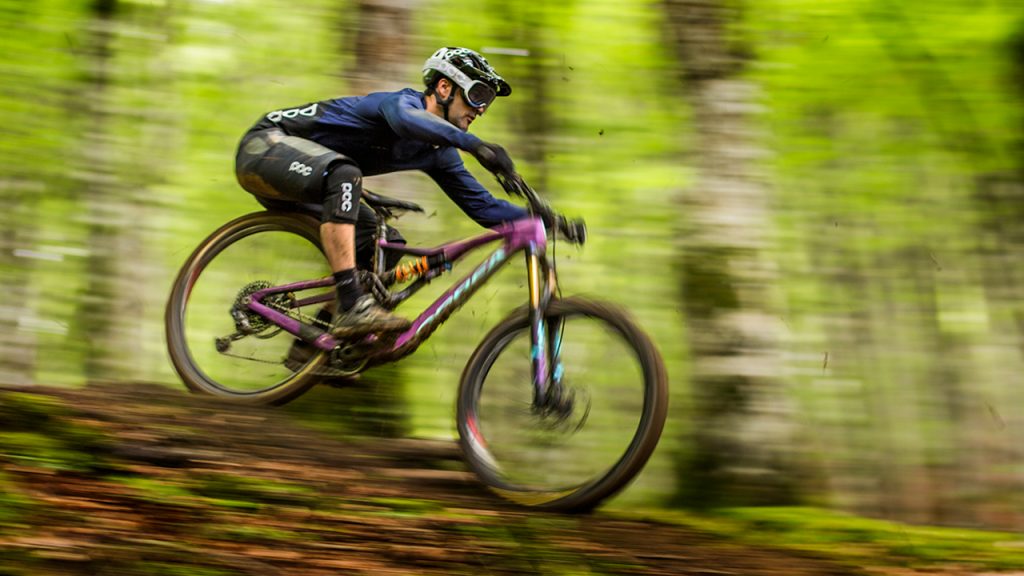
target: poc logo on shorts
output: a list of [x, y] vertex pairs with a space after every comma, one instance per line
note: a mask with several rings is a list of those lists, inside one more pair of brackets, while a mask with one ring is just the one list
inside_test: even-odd
[[279, 110], [268, 113], [266, 117], [271, 121], [276, 123], [283, 119], [290, 119], [295, 118], [300, 115], [302, 116], [311, 117], [315, 116], [318, 106], [316, 102], [304, 108], [296, 108], [284, 110]]
[[342, 202], [341, 207], [343, 211], [347, 212], [352, 209], [352, 193], [353, 185], [350, 183], [344, 183], [342, 186]]
[[300, 162], [296, 161], [291, 163], [289, 170], [291, 172], [295, 172], [303, 176], [310, 176], [312, 172], [313, 168]]

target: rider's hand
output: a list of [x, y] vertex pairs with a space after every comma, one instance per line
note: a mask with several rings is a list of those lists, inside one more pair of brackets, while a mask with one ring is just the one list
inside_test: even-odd
[[582, 245], [585, 243], [587, 236], [587, 230], [583, 218], [569, 219], [561, 215], [557, 215], [557, 229], [564, 235], [566, 239], [575, 244]]
[[513, 162], [504, 148], [499, 145], [485, 142], [479, 145], [472, 153], [482, 166], [494, 174], [509, 177], [515, 176], [515, 167]]

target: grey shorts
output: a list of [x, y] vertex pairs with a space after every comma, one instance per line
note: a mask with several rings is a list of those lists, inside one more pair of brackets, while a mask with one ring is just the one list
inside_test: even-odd
[[[349, 158], [312, 141], [287, 135], [276, 127], [263, 128], [258, 124], [242, 138], [236, 157], [236, 175], [241, 186], [255, 197], [266, 208], [278, 210], [293, 210], [307, 213], [321, 220], [324, 195], [324, 173], [333, 162], [352, 162]], [[360, 205], [355, 228], [355, 243], [357, 267], [371, 270], [377, 220], [372, 210], [364, 205]], [[387, 226], [387, 241], [405, 244], [405, 238], [393, 227]], [[392, 253], [387, 255], [386, 268], [394, 267], [402, 255]]]
[[236, 176], [243, 189], [260, 198], [306, 203], [321, 203], [324, 198], [324, 175], [331, 164], [338, 162], [354, 163], [345, 156], [310, 140], [287, 135], [277, 127], [262, 128], [258, 124], [241, 139], [236, 157]]

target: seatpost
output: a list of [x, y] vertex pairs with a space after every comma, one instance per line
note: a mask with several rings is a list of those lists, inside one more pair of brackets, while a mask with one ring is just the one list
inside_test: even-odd
[[379, 243], [383, 240], [386, 240], [387, 227], [385, 215], [375, 210], [377, 217], [377, 229], [374, 241], [373, 272], [380, 278], [385, 273], [386, 261], [384, 250]]

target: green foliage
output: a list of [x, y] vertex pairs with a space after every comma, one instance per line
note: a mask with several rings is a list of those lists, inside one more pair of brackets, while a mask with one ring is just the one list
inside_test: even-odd
[[27, 552], [19, 550], [0, 550], [0, 576], [30, 576], [35, 573], [30, 569], [26, 569], [26, 566], [32, 566], [32, 561]]
[[89, 472], [106, 470], [109, 466], [106, 455], [109, 451], [108, 439], [101, 431], [72, 421], [70, 411], [56, 400], [39, 395], [11, 393], [1, 393], [0, 398], [0, 456], [24, 466], [37, 467], [66, 472]]
[[108, 479], [114, 482], [130, 488], [142, 499], [157, 503], [184, 506], [198, 506], [199, 498], [179, 482], [172, 480], [166, 480], [137, 476], [117, 476]]
[[107, 479], [130, 488], [138, 498], [155, 503], [187, 507], [196, 510], [201, 510], [206, 504], [240, 511], [257, 512], [270, 505], [312, 507], [318, 500], [315, 490], [302, 485], [237, 475], [214, 473], [203, 473], [185, 477], [164, 479], [133, 476], [115, 476]]
[[387, 509], [387, 515], [398, 517], [417, 517], [435, 513], [443, 509], [442, 505], [439, 502], [417, 498], [381, 497], [370, 498], [368, 503]]
[[981, 570], [1018, 570], [1024, 568], [1024, 542], [1019, 534], [968, 529], [919, 526], [855, 516], [816, 508], [795, 507], [723, 508], [701, 515], [654, 510], [634, 513], [628, 515], [689, 526], [726, 536], [739, 542], [754, 545], [765, 545], [798, 550], [836, 559], [853, 566], [905, 566], [919, 569], [954, 564]]
[[317, 492], [312, 488], [298, 484], [231, 474], [211, 473], [192, 477], [192, 492], [211, 499], [230, 507], [238, 507], [248, 509], [257, 509], [267, 504], [276, 505], [311, 507], [317, 502]]
[[2, 432], [0, 436], [0, 451], [8, 458], [19, 465], [44, 468], [58, 471], [83, 472], [91, 470], [96, 462], [92, 456], [64, 443], [59, 440], [40, 433], [24, 432]]
[[410, 408], [401, 388], [396, 382], [398, 371], [393, 367], [385, 367], [362, 375], [359, 381], [345, 382], [341, 390], [323, 386], [315, 388], [283, 409], [301, 420], [303, 424], [327, 433], [344, 437], [361, 436], [400, 437], [407, 436], [410, 432], [407, 420]]
[[234, 576], [241, 573], [233, 570], [191, 564], [186, 561], [176, 562], [151, 562], [141, 561], [128, 566], [123, 566], [122, 569], [141, 576]]
[[26, 510], [32, 506], [31, 500], [22, 494], [15, 483], [11, 480], [9, 476], [0, 470], [0, 533], [4, 532], [6, 528], [15, 524]]
[[[1024, 25], [1015, 2], [766, 0], [745, 3], [727, 29], [754, 55], [747, 77], [759, 88], [754, 125], [765, 137], [760, 163], [773, 210], [758, 224], [774, 242], [763, 255], [776, 266], [780, 327], [767, 329], [781, 348], [778, 371], [804, 442], [800, 454], [831, 475], [837, 501], [860, 504], [912, 498], [914, 490], [836, 489], [840, 486], [918, 486], [918, 478], [937, 492], [924, 508], [956, 510], [969, 520], [981, 508], [1023, 509], [1019, 482], [979, 484], [977, 478], [998, 478], [1023, 439], [1005, 411], [1021, 404], [1021, 242], [1019, 231]], [[257, 204], [237, 187], [232, 170], [233, 150], [242, 132], [264, 111], [350, 92], [357, 71], [358, 9], [330, 0], [221, 2], [119, 1], [113, 14], [99, 14], [90, 2], [0, 0], [0, 120], [6, 131], [0, 142], [0, 285], [11, 308], [1, 322], [0, 379], [77, 386], [93, 374], [106, 379], [138, 378], [181, 387], [166, 360], [162, 331], [163, 302], [175, 270], [204, 234]], [[476, 10], [446, 0], [414, 7], [408, 62], [389, 82], [418, 86], [418, 65], [437, 45], [460, 44], [482, 49], [516, 90], [472, 127], [481, 137], [507, 145], [524, 174], [565, 212], [587, 218], [592, 238], [584, 251], [559, 249], [563, 291], [592, 293], [625, 303], [652, 334], [669, 364], [674, 411], [652, 465], [625, 497], [652, 502], [674, 489], [672, 458], [689, 431], [685, 307], [682, 297], [716, 290], [717, 279], [730, 272], [717, 254], [688, 279], [672, 266], [691, 232], [702, 227], [676, 202], [694, 180], [694, 122], [682, 96], [681, 73], [664, 38], [662, 4], [648, 0], [575, 0], [557, 3], [488, 0]], [[318, 390], [291, 410], [342, 433], [452, 437], [451, 407], [460, 369], [485, 330], [523, 298], [520, 267], [510, 267], [426, 346], [385, 378], [379, 398], [363, 390]], [[55, 401], [0, 395], [1, 449], [22, 464], [75, 472], [103, 466], [103, 438], [69, 422]], [[420, 202], [436, 217], [405, 217], [399, 225], [413, 244], [429, 245], [478, 231], [424, 176], [382, 182], [380, 191]], [[743, 285], [723, 288], [709, 314], [735, 309]], [[493, 180], [467, 156], [467, 167], [488, 186]], [[157, 498], [163, 487], [135, 485]]]
[[33, 394], [10, 392], [1, 392], [0, 397], [0, 429], [7, 430], [24, 430], [41, 429], [50, 425], [54, 419], [68, 414], [67, 410], [60, 402], [53, 398], [37, 394]]
[[203, 527], [202, 531], [205, 536], [214, 539], [235, 542], [265, 542], [284, 543], [294, 540], [308, 540], [312, 536], [304, 534], [300, 535], [294, 532], [262, 525], [244, 524], [208, 524]]

